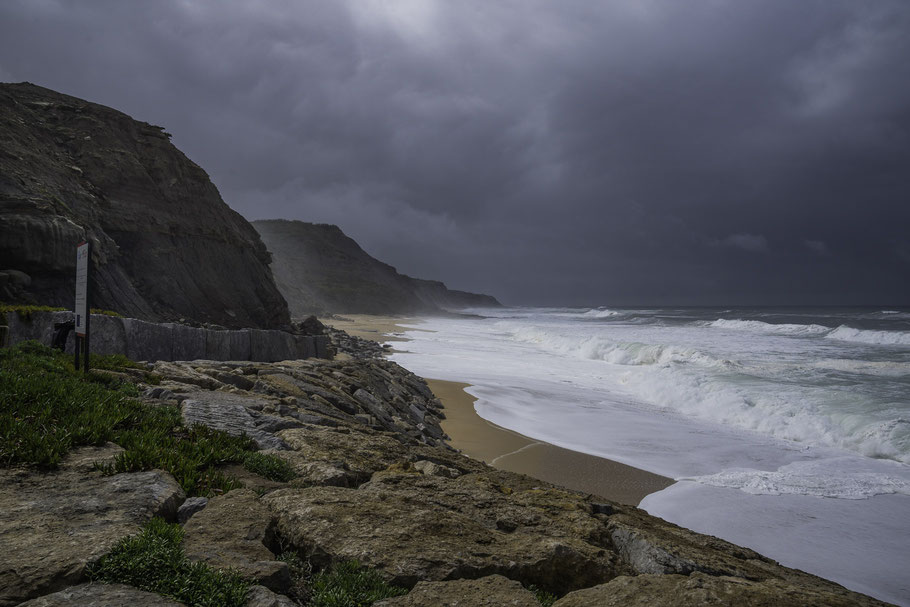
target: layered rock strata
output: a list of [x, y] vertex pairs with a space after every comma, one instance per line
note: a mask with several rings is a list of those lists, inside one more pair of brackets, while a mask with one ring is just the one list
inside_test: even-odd
[[93, 244], [93, 307], [114, 310], [122, 314], [153, 321], [186, 319], [235, 327], [273, 328], [289, 323], [287, 305], [274, 283], [269, 267], [270, 257], [254, 228], [225, 204], [206, 173], [174, 147], [163, 129], [134, 119], [115, 110], [27, 83], [0, 85], [0, 300], [27, 300], [47, 305], [70, 306], [74, 296], [76, 245], [85, 240]]

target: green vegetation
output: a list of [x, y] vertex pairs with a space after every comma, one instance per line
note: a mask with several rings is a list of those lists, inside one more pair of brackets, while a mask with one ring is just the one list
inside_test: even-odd
[[287, 595], [303, 605], [307, 605], [310, 593], [309, 582], [312, 576], [312, 567], [310, 563], [300, 557], [298, 553], [289, 550], [283, 552], [277, 556], [277, 560], [285, 562], [288, 567], [291, 580], [291, 586]]
[[9, 312], [16, 312], [23, 320], [29, 320], [32, 313], [41, 312], [65, 311], [65, 308], [39, 305], [21, 304], [8, 304], [0, 303], [0, 314], [4, 315]]
[[244, 457], [243, 464], [245, 469], [253, 473], [271, 480], [281, 482], [287, 482], [296, 477], [296, 474], [291, 466], [283, 459], [275, 455], [253, 452], [248, 454]]
[[139, 534], [122, 539], [114, 549], [89, 568], [88, 572], [90, 579], [110, 583], [123, 583], [148, 591], [172, 597], [191, 606], [243, 607], [249, 585], [236, 573], [216, 570], [202, 563], [188, 561], [181, 546], [183, 531], [180, 525], [167, 523], [157, 518], [150, 521]]
[[[110, 440], [125, 449], [114, 462], [103, 467], [106, 473], [129, 472], [159, 468], [170, 472], [188, 495], [211, 495], [240, 486], [217, 470], [223, 463], [245, 463], [252, 472], [277, 480], [286, 479], [290, 470], [286, 463], [273, 456], [254, 455], [255, 445], [250, 438], [233, 436], [198, 425], [188, 428], [183, 425], [176, 406], [148, 406], [132, 398], [138, 395], [138, 387], [109, 374], [93, 372], [87, 375], [74, 371], [72, 357], [34, 342], [25, 342], [0, 351], [0, 424], [0, 466], [24, 464], [44, 469], [55, 469], [69, 450], [82, 445], [101, 445]], [[98, 367], [115, 370], [136, 365], [122, 356], [98, 357]]]
[[535, 597], [542, 607], [551, 607], [557, 599], [557, 596], [551, 593], [544, 591], [533, 585], [532, 585], [527, 588], [535, 595]]
[[406, 594], [407, 589], [387, 584], [375, 571], [363, 568], [355, 561], [337, 564], [328, 570], [317, 574], [313, 579], [309, 607], [366, 607], [378, 600]]
[[[68, 308], [42, 305], [22, 304], [10, 304], [0, 303], [0, 314], [5, 314], [9, 312], [16, 312], [23, 320], [30, 320], [32, 313], [41, 312], [68, 311]], [[114, 311], [94, 308], [91, 308], [91, 314], [100, 314], [115, 317], [122, 317], [122, 315]]]
[[102, 309], [92, 308], [90, 311], [91, 314], [97, 314], [114, 317], [122, 318], [124, 316], [117, 312], [110, 310], [106, 310]]

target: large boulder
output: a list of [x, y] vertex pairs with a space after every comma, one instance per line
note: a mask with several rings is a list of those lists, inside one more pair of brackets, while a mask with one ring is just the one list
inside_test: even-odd
[[19, 469], [0, 470], [0, 569], [0, 606], [6, 607], [77, 584], [83, 580], [86, 566], [111, 550], [122, 537], [138, 532], [149, 519], [158, 516], [173, 520], [185, 495], [173, 477], [160, 470], [105, 476], [90, 470], [91, 462], [111, 456], [108, 450], [85, 447], [71, 454], [59, 471], [41, 474]]
[[45, 596], [21, 603], [19, 607], [134, 607], [138, 606], [147, 607], [182, 607], [183, 604], [169, 598], [122, 584], [111, 584], [87, 583], [65, 589]]
[[438, 607], [541, 607], [536, 597], [519, 583], [499, 575], [491, 575], [476, 580], [471, 579], [437, 582], [419, 582], [409, 594], [376, 602], [372, 607], [422, 607], [432, 605]]
[[203, 562], [217, 569], [232, 569], [245, 578], [279, 592], [285, 591], [290, 587], [291, 581], [287, 564], [277, 560], [265, 544], [271, 531], [272, 516], [268, 508], [260, 502], [255, 492], [247, 489], [239, 489], [209, 500], [208, 505], [185, 524], [183, 546], [188, 559]]
[[[271, 431], [276, 420], [261, 414], [253, 408], [260, 400], [255, 397], [216, 391], [199, 391], [190, 394], [188, 398], [184, 399], [181, 406], [183, 422], [188, 426], [199, 424], [237, 436], [244, 434], [253, 440], [260, 449], [287, 449], [286, 444]], [[279, 427], [294, 424], [290, 419], [279, 423]]]
[[877, 601], [832, 585], [828, 588], [820, 589], [775, 579], [758, 581], [724, 576], [714, 577], [699, 573], [687, 576], [679, 575], [641, 575], [633, 577], [623, 576], [604, 584], [571, 593], [556, 602], [553, 607], [588, 607], [594, 605], [601, 607], [722, 607], [736, 605], [755, 607], [857, 607], [865, 605], [885, 605]]
[[276, 514], [278, 535], [317, 564], [350, 560], [375, 568], [394, 584], [410, 587], [421, 581], [440, 581], [496, 574], [561, 593], [602, 583], [625, 571], [608, 546], [599, 545], [598, 521], [592, 517], [582, 498], [555, 489], [500, 485], [493, 479], [470, 473], [453, 480], [410, 472], [390, 472], [357, 489], [322, 487], [277, 490], [261, 498]]

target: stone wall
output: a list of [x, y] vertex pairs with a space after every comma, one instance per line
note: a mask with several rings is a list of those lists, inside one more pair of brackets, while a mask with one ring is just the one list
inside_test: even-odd
[[[156, 361], [193, 360], [199, 359], [271, 362], [309, 358], [331, 358], [329, 337], [298, 335], [283, 331], [252, 329], [224, 330], [206, 329], [171, 323], [153, 323], [131, 318], [122, 318], [93, 314], [91, 318], [90, 350], [98, 354], [123, 354], [134, 360]], [[72, 311], [35, 312], [24, 318], [15, 312], [6, 313], [6, 320], [9, 327], [8, 344], [12, 345], [25, 340], [36, 340], [47, 345], [53, 344], [54, 324], [73, 320]], [[71, 332], [66, 345], [66, 352], [73, 353], [74, 336]]]

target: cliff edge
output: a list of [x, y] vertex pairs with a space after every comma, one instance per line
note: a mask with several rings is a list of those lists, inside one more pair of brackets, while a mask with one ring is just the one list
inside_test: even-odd
[[272, 278], [267, 250], [250, 224], [224, 203], [205, 171], [179, 151], [162, 128], [132, 119], [124, 113], [27, 83], [0, 84], [0, 274], [0, 299], [71, 307], [74, 292], [75, 246], [84, 239], [93, 242], [93, 306], [152, 321], [185, 319], [234, 327], [275, 327], [289, 323], [288, 307]]
[[336, 225], [283, 220], [262, 220], [252, 222], [273, 257], [272, 268], [278, 287], [289, 303], [292, 315], [296, 317], [317, 313], [401, 314], [434, 312], [471, 307], [497, 307], [501, 305], [494, 297], [448, 289], [442, 282], [416, 279], [399, 273], [395, 268], [372, 257]]

